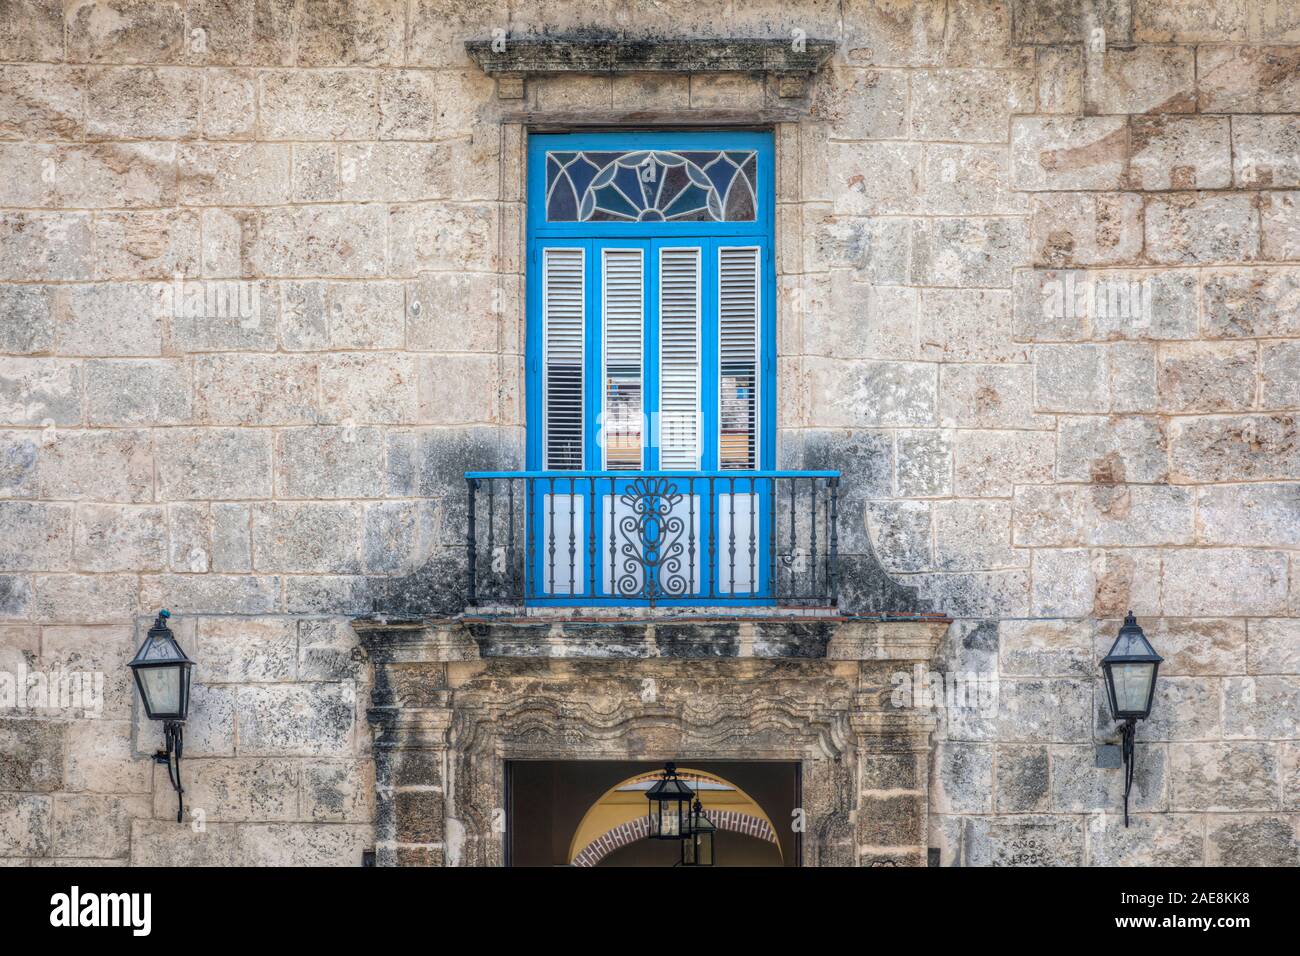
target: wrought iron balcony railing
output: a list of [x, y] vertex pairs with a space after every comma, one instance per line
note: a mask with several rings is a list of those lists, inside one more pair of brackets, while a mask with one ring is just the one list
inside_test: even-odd
[[753, 605], [833, 606], [837, 599], [839, 471], [604, 472], [468, 472], [467, 552], [469, 604], [482, 606]]

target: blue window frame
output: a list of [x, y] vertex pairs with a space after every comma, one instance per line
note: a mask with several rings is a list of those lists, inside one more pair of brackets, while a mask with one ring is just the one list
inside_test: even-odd
[[[775, 323], [773, 150], [770, 134], [759, 132], [604, 132], [531, 136], [528, 143], [527, 360], [527, 468], [543, 476], [530, 486], [531, 536], [543, 545], [528, 559], [537, 599], [554, 603], [727, 603], [728, 599], [768, 600], [774, 550], [773, 479], [753, 477], [775, 467]], [[657, 512], [624, 567], [615, 533], [638, 507]], [[675, 573], [666, 533], [671, 525], [678, 534]]]
[[[640, 444], [612, 456], [623, 465], [639, 456], [639, 470], [771, 470], [775, 461], [775, 289], [773, 255], [774, 188], [771, 135], [763, 132], [606, 132], [530, 136], [528, 150], [527, 460], [529, 469], [611, 471], [611, 421]], [[635, 375], [614, 368], [608, 333], [609, 264], [640, 256], [640, 363]], [[695, 251], [698, 304], [697, 419], [687, 422], [689, 395], [683, 393], [686, 364], [672, 365], [664, 321], [690, 252]], [[729, 365], [740, 333], [735, 302], [754, 309], [754, 354]], [[628, 309], [637, 296], [622, 289], [623, 325], [636, 324]], [[689, 465], [681, 449], [693, 430], [698, 451]], [[735, 281], [754, 269], [752, 304], [747, 286]], [[554, 198], [560, 188], [573, 193], [561, 203]], [[630, 423], [639, 405], [640, 425]]]

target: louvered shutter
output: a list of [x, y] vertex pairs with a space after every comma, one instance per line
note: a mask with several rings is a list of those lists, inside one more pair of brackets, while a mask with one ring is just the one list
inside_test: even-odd
[[666, 470], [694, 470], [699, 468], [700, 452], [700, 250], [696, 248], [663, 248], [660, 253], [660, 450], [660, 466]]
[[579, 470], [583, 467], [584, 397], [583, 376], [585, 292], [584, 282], [585, 260], [583, 249], [548, 248], [543, 251], [543, 274], [544, 404], [543, 413], [546, 468], [558, 470]]
[[719, 465], [721, 469], [755, 469], [758, 461], [758, 389], [760, 249], [753, 247], [721, 247], [719, 251], [719, 321], [720, 407]]
[[644, 268], [642, 251], [638, 249], [606, 249], [603, 254], [602, 292], [604, 343], [604, 408], [601, 434], [606, 470], [636, 470], [642, 468], [643, 398], [642, 374], [644, 303]]

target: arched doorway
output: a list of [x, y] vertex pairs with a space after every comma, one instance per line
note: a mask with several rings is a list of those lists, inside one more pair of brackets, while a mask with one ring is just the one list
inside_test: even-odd
[[[573, 866], [640, 866], [673, 865], [680, 857], [676, 843], [647, 840], [646, 792], [660, 776], [657, 770], [639, 773], [623, 780], [608, 790], [587, 809], [570, 842], [569, 861]], [[717, 773], [683, 767], [677, 773], [695, 792], [709, 818], [719, 830], [716, 839], [718, 866], [781, 866], [785, 864], [775, 827], [761, 804], [742, 789]]]

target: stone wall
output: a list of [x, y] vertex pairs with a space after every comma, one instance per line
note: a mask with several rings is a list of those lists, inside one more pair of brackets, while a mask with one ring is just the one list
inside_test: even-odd
[[[781, 464], [845, 471], [844, 553], [879, 558], [954, 623], [935, 670], [998, 676], [997, 711], [944, 711], [931, 776], [931, 841], [946, 863], [1300, 863], [1300, 484], [1300, 8], [1271, 0], [846, 0], [557, 4], [540, 0], [357, 0], [342, 5], [256, 0], [10, 0], [0, 13], [0, 670], [103, 672], [104, 701], [92, 719], [55, 707], [0, 714], [0, 859], [37, 862], [356, 862], [374, 839], [368, 672], [347, 622], [355, 616], [453, 608], [463, 527], [463, 470], [522, 465], [520, 127], [511, 113], [795, 113], [777, 122]], [[751, 75], [530, 78], [520, 100], [502, 99], [462, 45], [501, 34], [833, 38], [840, 46], [803, 103]], [[199, 670], [185, 772], [204, 829], [178, 828], [166, 775], [146, 759], [161, 735], [134, 711], [123, 667], [154, 611], [167, 605]], [[1119, 770], [1096, 768], [1096, 745], [1113, 738], [1094, 665], [1130, 607], [1167, 659], [1153, 718], [1141, 726], [1133, 828], [1117, 825]]]

